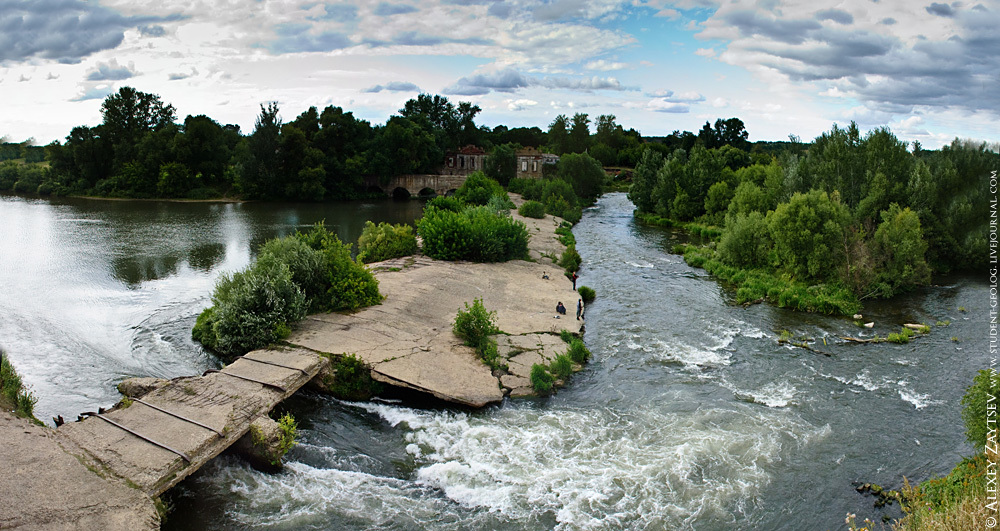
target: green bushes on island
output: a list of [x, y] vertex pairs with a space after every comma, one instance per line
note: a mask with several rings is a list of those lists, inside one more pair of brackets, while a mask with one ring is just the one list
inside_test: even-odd
[[544, 218], [545, 214], [545, 205], [540, 202], [532, 200], [528, 200], [521, 205], [518, 209], [518, 213], [523, 216], [538, 219]]
[[302, 319], [308, 311], [353, 310], [381, 302], [377, 279], [362, 265], [350, 258], [350, 244], [344, 244], [320, 223], [310, 231], [268, 241], [263, 245], [256, 261], [243, 271], [223, 275], [217, 282], [212, 295], [212, 305], [200, 314], [192, 331], [192, 338], [211, 350], [225, 357], [234, 357], [283, 339], [290, 333], [292, 325]]
[[0, 348], [0, 408], [13, 411], [16, 416], [30, 419], [34, 419], [33, 410], [37, 400], [31, 392], [24, 386], [20, 377], [15, 370], [5, 352]]
[[479, 262], [499, 262], [515, 259], [521, 259], [528, 256], [528, 233], [524, 223], [512, 219], [508, 216], [498, 215], [485, 206], [469, 206], [459, 211], [440, 209], [430, 203], [425, 209], [423, 216], [417, 223], [418, 232], [423, 240], [423, 252], [430, 257], [441, 260], [467, 260]]
[[553, 389], [555, 378], [550, 371], [548, 367], [542, 364], [534, 363], [529, 375], [533, 390], [537, 393], [543, 395], [550, 393]]
[[453, 331], [466, 345], [474, 348], [477, 354], [484, 363], [494, 370], [501, 368], [497, 344], [490, 336], [503, 332], [496, 325], [496, 311], [487, 311], [481, 299], [476, 298], [471, 306], [465, 302], [465, 310], [458, 310], [453, 326]]
[[393, 225], [386, 223], [380, 223], [376, 226], [372, 221], [367, 221], [358, 242], [359, 250], [357, 258], [361, 263], [369, 263], [382, 261], [394, 258], [412, 255], [417, 252], [417, 241], [412, 227], [404, 224]]

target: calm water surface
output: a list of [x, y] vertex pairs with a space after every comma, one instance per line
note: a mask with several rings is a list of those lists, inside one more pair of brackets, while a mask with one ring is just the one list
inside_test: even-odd
[[[880, 335], [897, 330], [902, 322], [952, 323], [906, 345], [843, 345], [836, 336], [865, 334], [848, 319], [794, 313], [763, 305], [736, 307], [729, 291], [669, 251], [682, 235], [635, 225], [624, 194], [609, 194], [573, 229], [585, 262], [579, 283], [596, 288], [599, 298], [588, 308], [586, 342], [595, 355], [591, 364], [551, 399], [509, 401], [480, 411], [414, 407], [391, 401], [349, 403], [303, 393], [282, 405], [300, 420], [301, 443], [290, 452], [286, 471], [272, 476], [256, 472], [235, 458], [222, 456], [169, 494], [175, 509], [166, 529], [709, 529], [839, 529], [847, 512], [878, 517], [870, 501], [853, 491], [852, 481], [873, 481], [897, 487], [904, 475], [917, 480], [947, 472], [970, 448], [963, 441], [959, 399], [975, 372], [985, 364], [985, 283], [967, 276], [938, 279], [939, 285], [864, 310]], [[28, 201], [0, 198], [0, 224], [6, 229], [0, 261], [0, 340], [40, 399], [37, 416], [68, 415], [118, 400], [113, 384], [127, 376], [177, 376], [197, 373], [218, 363], [189, 340], [190, 329], [219, 273], [245, 267], [258, 243], [323, 219], [354, 241], [364, 219], [404, 221], [418, 215], [419, 203], [303, 206]], [[815, 352], [777, 344], [782, 329], [814, 339]]]

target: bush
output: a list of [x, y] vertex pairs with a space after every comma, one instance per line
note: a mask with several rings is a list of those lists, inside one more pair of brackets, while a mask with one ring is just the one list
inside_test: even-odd
[[213, 306], [202, 311], [197, 318], [196, 323], [192, 331], [192, 339], [199, 342], [206, 348], [215, 351], [218, 342], [218, 339], [214, 329], [214, 325], [216, 321], [215, 314], [215, 307]]
[[506, 193], [499, 195], [495, 195], [491, 197], [485, 206], [490, 211], [497, 215], [508, 216], [510, 215], [510, 210], [517, 208]]
[[486, 311], [481, 299], [475, 299], [471, 308], [467, 302], [464, 310], [459, 310], [452, 329], [456, 335], [464, 340], [465, 344], [474, 348], [482, 361], [493, 370], [503, 369], [507, 368], [501, 362], [496, 341], [489, 336], [502, 332], [496, 325], [496, 311]]
[[979, 370], [972, 383], [967, 389], [961, 401], [963, 406], [962, 418], [966, 427], [966, 439], [980, 451], [986, 446], [988, 431], [986, 422], [988, 405], [990, 398], [996, 396], [998, 385], [996, 372], [988, 369]]
[[359, 358], [353, 354], [345, 354], [341, 356], [331, 356], [331, 368], [335, 371], [335, 375], [331, 382], [327, 382], [327, 388], [334, 397], [345, 400], [354, 401], [367, 400], [382, 391], [382, 385], [372, 378], [370, 368]]
[[576, 241], [574, 236], [570, 228], [561, 226], [556, 228], [555, 232], [558, 236], [558, 241], [566, 246], [575, 245]]
[[26, 418], [33, 419], [33, 409], [37, 401], [33, 394], [25, 388], [22, 381], [4, 351], [0, 348], [0, 404], [7, 403], [3, 407], [13, 409], [16, 416]]
[[558, 263], [559, 266], [564, 268], [569, 273], [578, 272], [582, 262], [582, 258], [576, 250], [574, 245], [570, 245], [564, 250]]
[[585, 303], [590, 303], [595, 299], [596, 295], [595, 290], [589, 287], [585, 286], [580, 286], [578, 289], [578, 293]]
[[476, 171], [471, 173], [463, 184], [456, 192], [454, 197], [459, 200], [471, 205], [485, 205], [489, 202], [490, 198], [496, 195], [506, 197], [506, 193], [498, 182], [488, 177], [482, 171]]
[[333, 311], [342, 310], [352, 310], [380, 303], [382, 298], [378, 290], [378, 281], [363, 265], [354, 261], [351, 257], [351, 245], [342, 243], [336, 235], [326, 230], [324, 225], [321, 221], [307, 233], [297, 232], [295, 237], [323, 254], [325, 270], [323, 284], [324, 291], [319, 301], [314, 303], [314, 307]]
[[573, 334], [566, 329], [562, 329], [559, 334], [562, 341], [568, 344], [572, 342], [575, 338]]
[[522, 204], [518, 209], [518, 213], [523, 216], [538, 219], [544, 218], [545, 214], [545, 205], [537, 201], [529, 200]]
[[547, 394], [552, 391], [553, 385], [555, 379], [546, 366], [541, 364], [536, 363], [532, 367], [530, 374], [530, 378], [534, 391], [540, 394]]
[[364, 229], [358, 241], [359, 251], [357, 258], [361, 263], [371, 263], [414, 254], [417, 250], [417, 241], [412, 227], [404, 224], [394, 225], [383, 223], [376, 225], [370, 221], [366, 221]]
[[570, 348], [566, 354], [574, 363], [582, 364], [589, 360], [591, 356], [591, 352], [586, 347], [582, 340], [575, 338], [570, 342]]
[[498, 216], [485, 207], [475, 207], [467, 208], [461, 212], [442, 210], [433, 207], [425, 210], [424, 216], [417, 222], [418, 231], [424, 242], [424, 253], [433, 258], [441, 260], [467, 260], [479, 262], [498, 262], [527, 257], [528, 233], [525, 224], [505, 216]]
[[549, 367], [553, 375], [564, 381], [568, 379], [572, 375], [573, 369], [573, 362], [567, 354], [561, 354], [554, 359]]
[[456, 212], [461, 212], [465, 206], [460, 200], [454, 197], [439, 196], [432, 199], [425, 204], [425, 209], [432, 207], [441, 210]]
[[232, 275], [224, 274], [217, 283], [212, 298], [214, 310], [211, 316], [215, 342], [213, 350], [226, 357], [235, 357], [254, 349], [263, 347], [287, 336], [291, 324], [305, 317], [307, 306], [306, 298], [301, 289], [293, 283], [291, 270], [284, 262], [264, 257], [245, 270]]
[[266, 241], [261, 248], [258, 257], [258, 261], [262, 259], [279, 261], [287, 265], [292, 275], [292, 280], [304, 293], [311, 306], [319, 304], [327, 289], [325, 260], [323, 253], [312, 248], [300, 239], [294, 236], [288, 236], [283, 238], [277, 238]]
[[481, 299], [474, 299], [472, 306], [465, 302], [465, 310], [459, 310], [453, 325], [453, 332], [464, 341], [466, 345], [479, 349], [484, 346], [488, 336], [502, 332], [495, 324], [496, 318], [496, 311], [486, 311]]

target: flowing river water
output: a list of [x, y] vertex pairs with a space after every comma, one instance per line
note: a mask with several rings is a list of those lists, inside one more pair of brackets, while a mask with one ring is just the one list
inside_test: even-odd
[[[870, 481], [897, 488], [904, 475], [915, 480], [946, 473], [972, 448], [964, 442], [959, 400], [977, 370], [985, 367], [986, 281], [960, 276], [935, 279], [938, 284], [885, 303], [867, 303], [864, 316], [882, 337], [909, 321], [932, 324], [932, 332], [907, 344], [845, 344], [836, 337], [872, 334], [849, 319], [790, 312], [767, 305], [736, 306], [731, 292], [670, 251], [683, 234], [635, 225], [625, 194], [607, 194], [573, 228], [584, 263], [579, 283], [596, 288], [598, 299], [588, 307], [585, 340], [595, 358], [552, 398], [509, 401], [477, 411], [383, 400], [354, 404], [302, 392], [281, 406], [299, 419], [300, 442], [288, 455], [285, 471], [272, 475], [257, 472], [233, 456], [221, 456], [167, 495], [174, 508], [164, 529], [554, 529], [840, 529], [848, 512], [876, 518], [883, 514], [853, 488], [855, 482]], [[114, 385], [126, 376], [191, 376], [219, 363], [190, 341], [190, 329], [219, 274], [246, 266], [259, 242], [324, 219], [348, 242], [356, 239], [364, 220], [403, 222], [419, 216], [420, 202], [319, 205], [131, 203], [81, 200], [49, 202], [0, 197], [0, 340], [39, 399], [36, 416], [69, 415], [118, 401]], [[781, 345], [777, 340], [782, 329], [813, 340], [811, 350]]]

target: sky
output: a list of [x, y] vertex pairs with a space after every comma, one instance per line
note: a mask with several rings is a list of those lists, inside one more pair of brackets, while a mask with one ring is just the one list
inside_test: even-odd
[[698, 131], [706, 121], [736, 117], [744, 121], [751, 140], [787, 140], [792, 134], [808, 142], [833, 127], [855, 121], [863, 132], [888, 125], [899, 138], [933, 150], [957, 137], [997, 142], [1000, 138], [1000, 0], [942, 3], [925, 0], [846, 0], [821, 3], [801, 0], [414, 0], [321, 2], [308, 0], [0, 0], [0, 138], [43, 144], [64, 139], [75, 125], [99, 125], [102, 100], [124, 85], [155, 94], [176, 108], [178, 117], [204, 114], [223, 124], [237, 124], [249, 135], [262, 103], [276, 101], [285, 122], [311, 107], [339, 106], [377, 126], [419, 93], [442, 94], [452, 102], [469, 101], [481, 106], [478, 125], [536, 126], [546, 129], [558, 114], [615, 115], [619, 124], [653, 137], [679, 130]]

